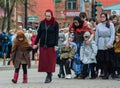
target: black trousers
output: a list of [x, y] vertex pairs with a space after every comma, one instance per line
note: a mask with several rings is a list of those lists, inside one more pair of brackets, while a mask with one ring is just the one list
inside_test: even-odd
[[83, 64], [83, 68], [82, 72], [81, 72], [83, 77], [86, 77], [88, 74], [88, 64]]
[[92, 79], [93, 78], [97, 76], [96, 71], [96, 63], [92, 63], [91, 65], [90, 63], [91, 74]]
[[[96, 77], [96, 72], [95, 67], [96, 69], [96, 64], [94, 63], [90, 63], [92, 64], [83, 64], [83, 66], [82, 75], [86, 77], [87, 75], [88, 77], [89, 73], [91, 71], [91, 77]], [[90, 69], [90, 71], [89, 72], [89, 67]]]
[[23, 64], [21, 64], [18, 66], [20, 67], [15, 69], [15, 73], [19, 73], [20, 68], [21, 66], [22, 65], [23, 73], [23, 74], [27, 74], [27, 64]]
[[12, 49], [12, 45], [10, 44], [8, 44], [8, 53], [7, 58], [10, 58], [10, 54]]
[[60, 69], [59, 70], [59, 74], [65, 75], [64, 69], [63, 66], [63, 61], [61, 60], [59, 60], [59, 65]]
[[66, 75], [67, 74], [71, 74], [71, 62], [67, 59], [62, 59], [61, 62], [62, 67], [65, 66]]
[[103, 74], [109, 74], [114, 73], [114, 50], [112, 47], [111, 49], [103, 50], [98, 50], [97, 59], [97, 70], [100, 69], [105, 73]]
[[37, 49], [33, 49], [32, 52], [32, 60], [35, 60], [35, 56], [34, 58], [35, 53], [37, 53], [38, 47]]
[[115, 53], [114, 56], [115, 64], [114, 62], [115, 71], [117, 71], [117, 72], [120, 76], [120, 53]]

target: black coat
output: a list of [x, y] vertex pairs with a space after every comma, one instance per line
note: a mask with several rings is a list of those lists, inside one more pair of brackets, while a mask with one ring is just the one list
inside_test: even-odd
[[58, 45], [58, 36], [59, 30], [59, 26], [57, 22], [53, 25], [48, 25], [47, 27], [44, 21], [41, 21], [38, 28], [38, 32], [35, 42], [35, 46], [37, 44], [40, 39], [40, 47], [47, 47], [45, 48], [49, 47], [53, 47]]

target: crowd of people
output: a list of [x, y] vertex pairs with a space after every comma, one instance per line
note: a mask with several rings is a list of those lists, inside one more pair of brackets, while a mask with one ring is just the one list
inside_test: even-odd
[[[80, 79], [85, 79], [86, 77], [90, 77], [90, 79], [94, 79], [98, 77], [100, 77], [103, 79], [109, 79], [110, 77], [114, 79], [115, 78], [120, 78], [120, 45], [119, 47], [120, 41], [120, 29], [119, 16], [115, 15], [114, 15], [109, 18], [108, 17], [107, 13], [102, 13], [100, 14], [101, 22], [98, 23], [96, 19], [92, 18], [91, 17], [88, 21], [87, 18], [86, 13], [82, 12], [81, 12], [79, 16], [74, 17], [73, 22], [74, 23], [70, 24], [68, 29], [60, 30], [58, 44], [57, 63], [58, 63], [60, 68], [59, 70], [58, 77], [61, 78], [65, 78], [69, 79], [72, 78], [71, 75], [71, 70], [73, 70], [75, 74], [75, 77], [73, 78]], [[66, 35], [66, 30], [68, 31]], [[65, 67], [65, 72], [64, 69], [64, 65]]]
[[61, 78], [71, 79], [72, 75], [71, 71], [72, 69], [75, 75], [74, 79], [84, 79], [88, 77], [90, 77], [90, 79], [94, 79], [98, 77], [100, 77], [103, 79], [109, 79], [109, 77], [114, 78], [112, 79], [119, 78], [120, 78], [120, 29], [119, 16], [115, 15], [108, 17], [107, 13], [101, 13], [100, 16], [101, 22], [97, 22], [97, 20], [93, 18], [87, 19], [87, 16], [85, 12], [81, 12], [79, 16], [74, 17], [73, 22], [67, 28], [59, 29], [59, 25], [57, 21], [55, 19], [52, 11], [48, 9], [45, 13], [45, 19], [40, 22], [37, 32], [35, 31], [37, 30], [21, 30], [23, 31], [10, 30], [8, 34], [6, 33], [6, 29], [1, 32], [0, 33], [0, 56], [3, 57], [5, 56], [12, 59], [14, 64], [15, 70], [14, 76], [12, 80], [13, 83], [17, 83], [19, 72], [20, 67], [22, 64], [23, 72], [23, 83], [27, 83], [27, 64], [29, 68], [30, 66], [30, 51], [32, 51], [31, 58], [33, 60], [35, 59], [34, 54], [39, 51], [39, 61], [38, 72], [46, 72], [47, 74], [45, 81], [45, 83], [50, 83], [52, 80], [52, 73], [56, 71], [55, 70], [56, 62], [59, 66], [59, 70], [58, 77]]
[[[8, 32], [7, 31], [5, 28], [1, 33], [0, 31], [0, 58], [4, 58], [2, 57], [6, 56], [6, 58], [10, 58], [10, 54], [12, 47], [14, 38], [16, 37], [17, 31], [18, 30], [12, 29]], [[37, 31], [33, 29], [29, 28], [28, 30], [24, 29], [23, 30], [25, 34], [25, 35], [27, 38], [29, 42], [30, 45], [31, 43], [32, 47], [34, 45], [34, 41], [35, 41], [37, 35]], [[37, 51], [37, 49], [33, 50], [31, 55], [31, 59], [34, 60], [34, 55]]]

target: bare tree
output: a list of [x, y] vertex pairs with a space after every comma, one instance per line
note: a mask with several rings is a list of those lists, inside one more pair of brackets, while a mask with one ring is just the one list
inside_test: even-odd
[[[25, 0], [0, 0], [0, 9], [1, 7], [4, 11], [4, 16], [2, 20], [2, 25], [1, 29], [4, 30], [5, 27], [7, 27], [7, 31], [9, 31], [11, 26], [11, 17], [15, 4], [15, 3], [19, 3], [24, 5], [25, 4]], [[33, 12], [34, 12], [31, 7], [31, 4], [29, 2], [31, 0], [28, 0], [28, 10], [29, 9]]]

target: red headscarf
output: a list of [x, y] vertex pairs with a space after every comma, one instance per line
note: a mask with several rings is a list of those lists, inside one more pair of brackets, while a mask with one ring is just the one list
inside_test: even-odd
[[47, 13], [45, 12], [50, 12], [51, 14], [51, 20], [49, 21], [45, 18], [44, 20], [47, 26], [48, 25], [54, 25], [56, 21], [53, 15], [53, 14], [52, 10], [48, 9], [44, 12]]

